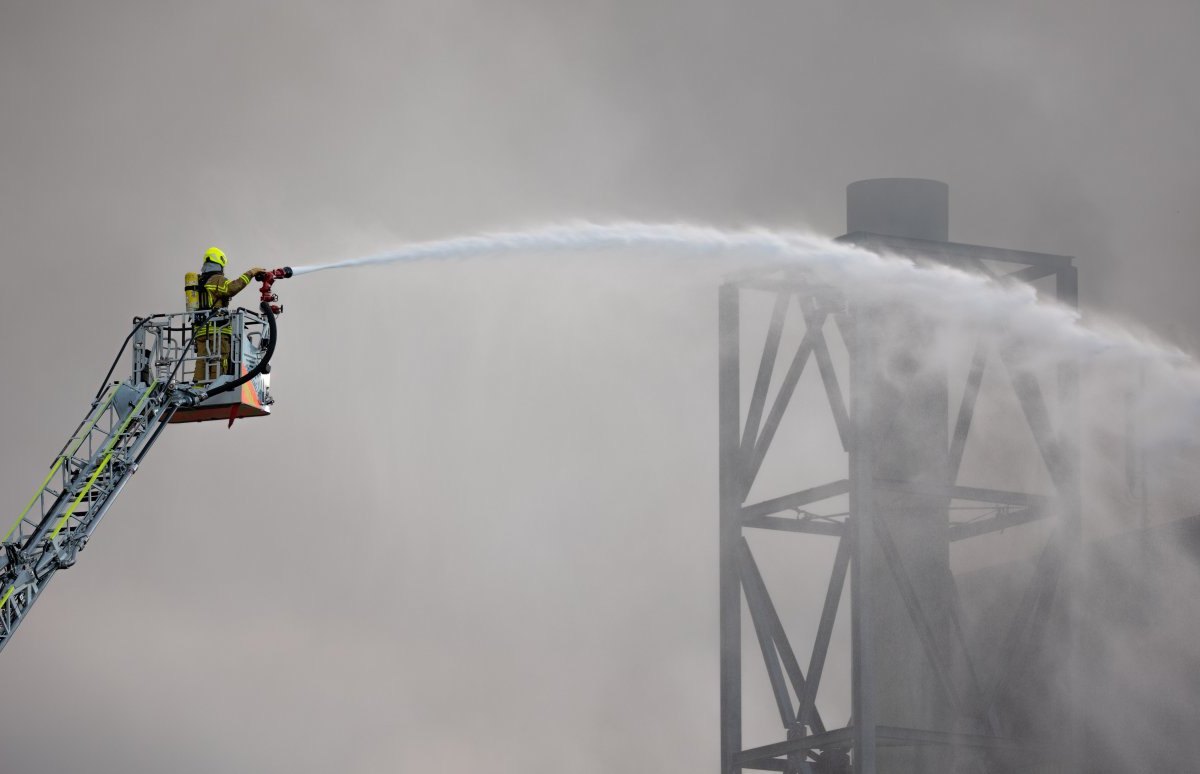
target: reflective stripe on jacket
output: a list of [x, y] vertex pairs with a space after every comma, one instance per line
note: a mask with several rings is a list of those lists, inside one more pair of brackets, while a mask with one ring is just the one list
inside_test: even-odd
[[[250, 284], [252, 278], [245, 273], [233, 280], [226, 279], [223, 273], [217, 272], [208, 275], [201, 285], [200, 290], [201, 309], [208, 311], [228, 308], [230, 299]], [[215, 323], [206, 323], [195, 326], [195, 336], [203, 336], [214, 332], [223, 333], [232, 333], [232, 326], [226, 325], [218, 327]]]

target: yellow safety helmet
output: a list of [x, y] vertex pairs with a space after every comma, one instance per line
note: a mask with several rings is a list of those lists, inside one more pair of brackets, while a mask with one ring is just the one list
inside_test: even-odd
[[227, 262], [226, 257], [223, 251], [216, 247], [209, 247], [204, 254], [204, 260], [207, 262], [211, 261], [224, 268]]

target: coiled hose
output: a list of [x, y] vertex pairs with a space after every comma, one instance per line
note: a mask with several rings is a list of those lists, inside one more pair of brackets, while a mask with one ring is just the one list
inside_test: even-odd
[[222, 384], [204, 394], [201, 400], [238, 388], [262, 373], [269, 372], [269, 363], [275, 349], [277, 326], [275, 315], [267, 302], [262, 302], [259, 307], [267, 320], [269, 332], [266, 350], [262, 358], [256, 366], [244, 375], [235, 380]]

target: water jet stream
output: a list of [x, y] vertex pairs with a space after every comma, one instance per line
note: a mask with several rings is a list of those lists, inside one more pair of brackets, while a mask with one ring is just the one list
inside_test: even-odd
[[[877, 253], [811, 233], [762, 229], [724, 230], [706, 226], [628, 222], [601, 224], [583, 222], [517, 231], [487, 233], [414, 243], [393, 251], [328, 263], [294, 267], [295, 276], [337, 269], [392, 264], [524, 256], [568, 252], [658, 251], [671, 256], [728, 259], [731, 269], [774, 263], [803, 270], [816, 281], [839, 287], [853, 300], [872, 306], [904, 303], [948, 329], [987, 331], [1001, 344], [1018, 348], [1032, 368], [1070, 360], [1085, 361], [1102, 357], [1133, 365], [1150, 376], [1137, 403], [1168, 423], [1147, 417], [1146, 425], [1161, 433], [1169, 431], [1175, 443], [1200, 426], [1200, 365], [1184, 352], [1118, 325], [1102, 322], [1083, 324], [1076, 310], [1040, 300], [1029, 285], [1001, 285], [988, 278], [941, 264], [918, 264], [907, 258]], [[929, 346], [929, 342], [913, 342], [916, 348]]]

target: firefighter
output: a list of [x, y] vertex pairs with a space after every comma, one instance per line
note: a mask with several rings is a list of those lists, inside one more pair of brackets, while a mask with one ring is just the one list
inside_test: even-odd
[[224, 374], [232, 374], [231, 352], [232, 348], [232, 327], [228, 321], [206, 321], [204, 313], [228, 308], [230, 299], [246, 287], [257, 274], [266, 271], [259, 267], [252, 267], [235, 279], [230, 280], [225, 277], [224, 272], [227, 262], [224, 252], [216, 247], [210, 247], [205, 251], [203, 268], [197, 282], [200, 313], [197, 314], [194, 332], [197, 357], [194, 378], [194, 382], [209, 382]]

